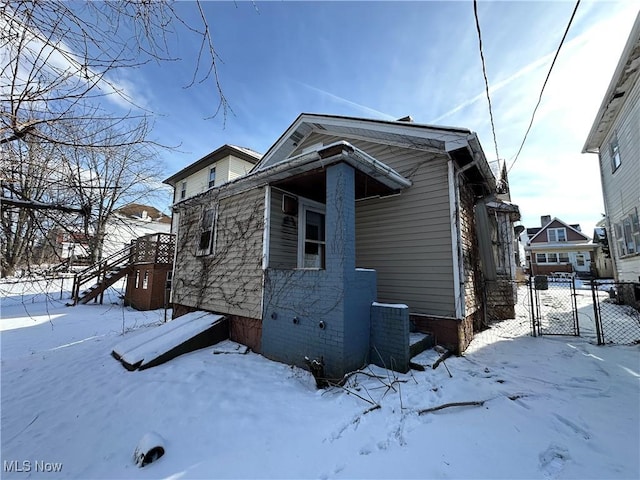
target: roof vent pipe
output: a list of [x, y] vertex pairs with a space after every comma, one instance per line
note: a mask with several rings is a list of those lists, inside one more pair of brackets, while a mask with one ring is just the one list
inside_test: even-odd
[[413, 123], [413, 118], [409, 115], [402, 117], [397, 120], [398, 122], [402, 122]]

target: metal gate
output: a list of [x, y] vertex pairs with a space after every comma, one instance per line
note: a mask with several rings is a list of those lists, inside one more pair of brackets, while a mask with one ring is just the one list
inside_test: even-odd
[[552, 335], [580, 336], [576, 299], [575, 279], [571, 277], [557, 277], [538, 276], [530, 278], [529, 289], [533, 336]]

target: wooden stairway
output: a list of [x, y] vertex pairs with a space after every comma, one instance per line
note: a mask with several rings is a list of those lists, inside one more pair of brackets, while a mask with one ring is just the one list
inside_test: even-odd
[[[132, 265], [131, 261], [134, 250], [130, 245], [122, 250], [111, 255], [89, 266], [75, 274], [72, 295], [73, 302], [69, 305], [85, 304], [101, 295], [100, 302], [102, 304], [102, 295], [105, 290], [131, 271]], [[88, 289], [81, 291], [81, 287], [93, 282], [93, 283]]]

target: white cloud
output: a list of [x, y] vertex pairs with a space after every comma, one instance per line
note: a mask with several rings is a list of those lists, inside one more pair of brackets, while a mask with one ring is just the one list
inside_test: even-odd
[[313, 86], [299, 81], [295, 80], [293, 81], [335, 102], [343, 104], [361, 111], [367, 115], [373, 115], [376, 117], [380, 117], [387, 120], [395, 120], [396, 117], [387, 113], [379, 111], [370, 107], [358, 103], [339, 96], [322, 89]]

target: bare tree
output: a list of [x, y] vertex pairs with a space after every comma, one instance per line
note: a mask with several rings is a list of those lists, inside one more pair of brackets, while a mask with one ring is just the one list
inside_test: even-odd
[[[120, 124], [130, 118], [131, 114], [116, 116], [99, 108], [100, 103], [107, 95], [135, 109], [136, 101], [118, 82], [117, 73], [153, 61], [159, 62], [177, 60], [171, 53], [171, 39], [179, 31], [193, 35], [199, 43], [199, 52], [191, 83], [213, 81], [219, 102], [216, 114], [221, 110], [226, 114], [228, 105], [220, 86], [217, 73], [217, 54], [214, 48], [206, 18], [198, 2], [191, 4], [197, 9], [200, 21], [197, 25], [190, 24], [180, 16], [173, 1], [165, 1], [61, 2], [57, 0], [15, 1], [4, 0], [0, 4], [0, 70], [2, 106], [0, 121], [0, 143], [6, 143], [32, 135], [49, 142], [69, 145], [64, 128], [59, 128], [59, 121], [87, 122], [97, 118], [108, 119], [114, 124]], [[83, 145], [91, 145], [92, 138], [77, 137], [73, 140]]]
[[[116, 207], [142, 200], [148, 201], [168, 192], [160, 186], [159, 170], [154, 163], [155, 153], [145, 141], [149, 127], [143, 118], [133, 130], [126, 132], [119, 131], [108, 125], [103, 128], [98, 124], [95, 132], [87, 137], [94, 146], [87, 148], [66, 148], [63, 157], [63, 166], [68, 187], [77, 204], [83, 205], [84, 212], [82, 230], [88, 241], [89, 260], [93, 262], [101, 258], [107, 225]], [[85, 132], [79, 132], [75, 129], [71, 129], [68, 134], [71, 139], [76, 135], [88, 136]]]
[[[2, 245], [0, 276], [12, 275], [17, 267], [30, 264], [36, 256], [35, 246], [44, 242], [48, 228], [60, 221], [69, 203], [68, 193], [51, 187], [59, 175], [61, 162], [59, 153], [54, 145], [28, 140], [3, 146], [3, 155], [0, 159], [0, 184], [2, 192], [2, 202], [0, 238]], [[33, 208], [25, 208], [25, 205], [60, 205], [57, 209]]]
[[[179, 35], [189, 35], [200, 45], [191, 83], [212, 82], [219, 104], [213, 115], [221, 111], [226, 115], [229, 108], [218, 79], [216, 54], [207, 21], [198, 1], [179, 8], [171, 0], [146, 1], [126, 0], [108, 2], [61, 2], [57, 0], [0, 0], [0, 180], [2, 184], [2, 276], [12, 273], [17, 266], [31, 263], [35, 246], [47, 241], [47, 231], [54, 227], [70, 232], [82, 231], [90, 240], [90, 254], [93, 259], [100, 257], [106, 224], [115, 208], [128, 201], [136, 201], [154, 191], [159, 170], [149, 166], [152, 156], [149, 123], [150, 112], [144, 109], [119, 81], [119, 73], [148, 63], [180, 60], [171, 53], [172, 40]], [[186, 21], [178, 10], [196, 9], [196, 22]], [[114, 113], [104, 99], [120, 104], [122, 113]]]

